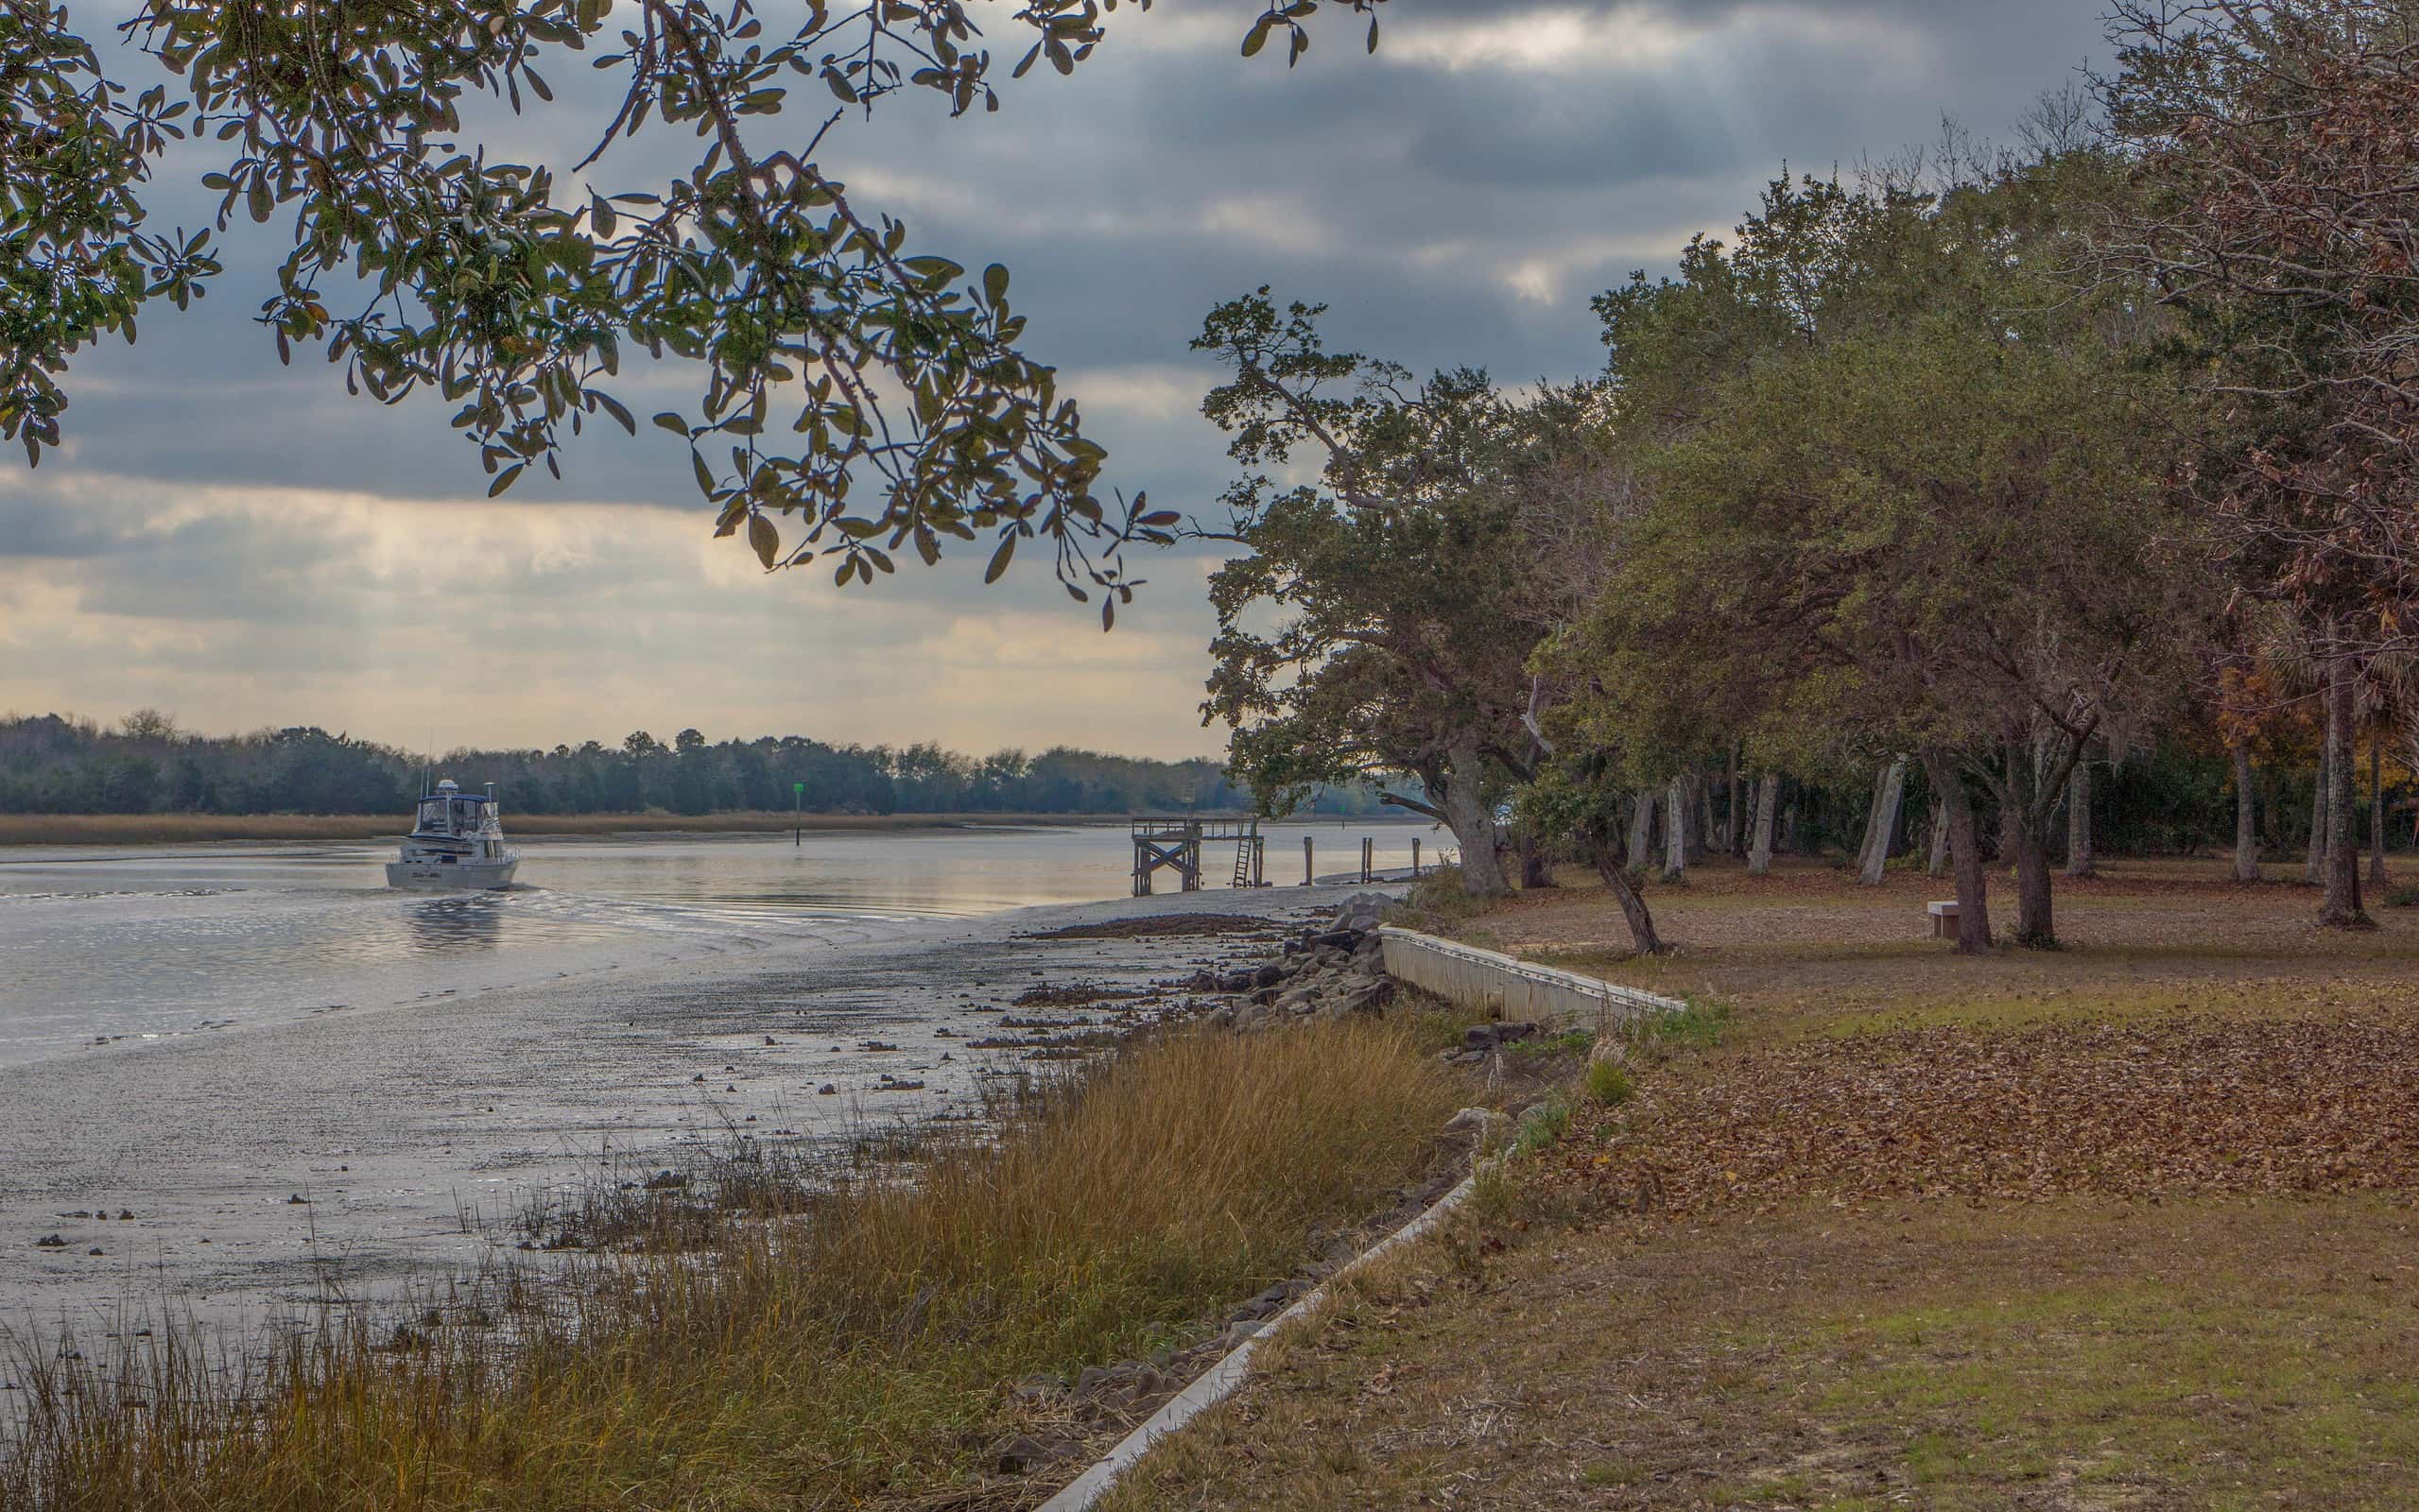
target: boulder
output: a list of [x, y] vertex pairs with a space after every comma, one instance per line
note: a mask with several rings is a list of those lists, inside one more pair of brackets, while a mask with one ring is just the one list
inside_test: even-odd
[[1474, 1107], [1461, 1109], [1443, 1126], [1446, 1135], [1467, 1135], [1485, 1141], [1500, 1142], [1508, 1131], [1511, 1121], [1505, 1114], [1487, 1108]]
[[1464, 1031], [1464, 1045], [1466, 1049], [1486, 1050], [1503, 1044], [1531, 1039], [1541, 1032], [1541, 1025], [1535, 1022], [1493, 1022], [1472, 1025]]

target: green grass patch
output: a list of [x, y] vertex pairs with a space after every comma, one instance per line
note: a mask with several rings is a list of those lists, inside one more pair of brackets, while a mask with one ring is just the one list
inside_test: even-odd
[[1558, 1090], [1526, 1111], [1518, 1121], [1512, 1151], [1515, 1156], [1529, 1156], [1553, 1145], [1566, 1134], [1571, 1123], [1572, 1109], [1566, 1097]]
[[1909, 1429], [1901, 1457], [1909, 1476], [1945, 1508], [2000, 1507], [2024, 1489], [2053, 1482], [2193, 1488], [2189, 1505], [2268, 1505], [2253, 1494], [2228, 1499], [2255, 1469], [2270, 1477], [2289, 1470], [2320, 1505], [2374, 1504], [2358, 1499], [2362, 1465], [2419, 1459], [2419, 1384], [2377, 1339], [2375, 1313], [2396, 1305], [2379, 1286], [2374, 1298], [2352, 1292], [2323, 1297], [2210, 1297], [2147, 1280], [2125, 1280], [1946, 1301], [1832, 1322], [1796, 1349], [1822, 1419], [1849, 1435]]
[[1615, 1060], [1600, 1059], [1590, 1062], [1583, 1078], [1583, 1087], [1588, 1097], [1599, 1106], [1610, 1108], [1627, 1103], [1634, 1093], [1634, 1086], [1626, 1065]]

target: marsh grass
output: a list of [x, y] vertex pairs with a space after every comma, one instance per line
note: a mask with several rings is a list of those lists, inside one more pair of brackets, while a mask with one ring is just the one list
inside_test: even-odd
[[1043, 1080], [1004, 1100], [990, 1122], [930, 1129], [910, 1157], [848, 1161], [740, 1202], [664, 1183], [683, 1198], [670, 1237], [623, 1229], [624, 1248], [498, 1267], [401, 1319], [332, 1314], [271, 1346], [212, 1349], [173, 1327], [82, 1359], [64, 1339], [19, 1348], [17, 1422], [0, 1432], [0, 1505], [51, 1512], [147, 1512], [713, 1507], [719, 1511], [919, 1503], [952, 1484], [973, 1491], [987, 1472], [984, 1449], [1037, 1411], [1006, 1389], [1020, 1378], [1147, 1354], [1213, 1333], [1222, 1307], [1304, 1264], [1311, 1238], [1369, 1216], [1437, 1159], [1436, 1132], [1465, 1093], [1405, 1022], [1357, 1021], [1251, 1036], [1177, 1032]]

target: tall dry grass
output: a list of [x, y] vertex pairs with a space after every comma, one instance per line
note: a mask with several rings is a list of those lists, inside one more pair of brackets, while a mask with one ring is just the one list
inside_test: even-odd
[[983, 1449], [1031, 1411], [1004, 1388], [1022, 1376], [1135, 1356], [1204, 1334], [1225, 1306], [1303, 1264], [1313, 1231], [1358, 1219], [1427, 1168], [1460, 1090], [1403, 1022], [1354, 1022], [1257, 1036], [1180, 1033], [1135, 1046], [1003, 1108], [995, 1123], [938, 1133], [909, 1162], [868, 1165], [793, 1204], [725, 1222], [711, 1246], [594, 1259], [544, 1286], [511, 1272], [389, 1331], [336, 1321], [249, 1363], [203, 1357], [181, 1333], [123, 1343], [110, 1361], [65, 1363], [51, 1349], [17, 1363], [27, 1396], [18, 1429], [0, 1442], [0, 1503], [47, 1512], [165, 1512], [712, 1507], [720, 1512], [913, 1503], [980, 1471]]

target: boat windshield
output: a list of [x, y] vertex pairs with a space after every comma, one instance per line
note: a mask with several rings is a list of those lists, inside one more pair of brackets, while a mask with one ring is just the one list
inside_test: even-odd
[[438, 797], [419, 800], [415, 828], [417, 832], [458, 834], [476, 833], [481, 827], [483, 799]]

